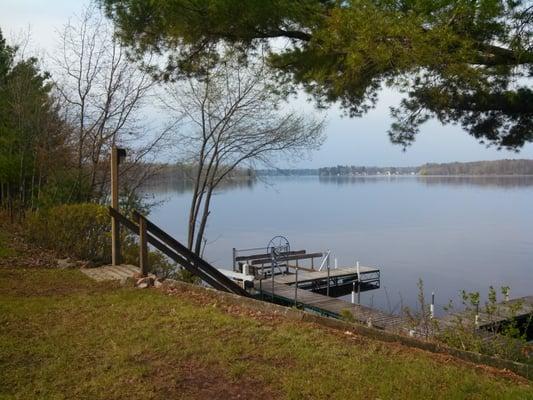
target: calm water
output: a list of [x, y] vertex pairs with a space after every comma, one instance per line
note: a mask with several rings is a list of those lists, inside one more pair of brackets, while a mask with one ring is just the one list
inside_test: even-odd
[[[533, 294], [533, 177], [502, 177], [466, 178], [462, 177], [334, 178], [313, 177], [269, 177], [266, 182], [249, 182], [221, 189], [214, 198], [208, 229], [207, 259], [217, 266], [231, 268], [232, 248], [266, 247], [272, 237], [279, 234], [288, 237], [292, 249], [306, 249], [311, 252], [330, 249], [339, 260], [339, 265], [354, 265], [355, 261], [381, 268], [381, 289], [362, 294], [362, 302], [389, 311], [399, 312], [401, 303], [414, 307], [416, 303], [418, 278], [423, 279], [428, 295], [435, 289], [437, 303], [444, 306], [450, 298], [456, 300], [460, 290], [479, 290], [485, 295], [489, 286], [511, 286], [511, 297]], [[185, 240], [190, 193], [186, 187], [177, 185], [158, 188], [150, 191], [160, 203], [152, 210], [151, 219], [179, 239]]]

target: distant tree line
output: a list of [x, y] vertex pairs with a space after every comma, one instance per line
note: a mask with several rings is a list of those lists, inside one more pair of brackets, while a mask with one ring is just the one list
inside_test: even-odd
[[318, 175], [318, 169], [259, 169], [255, 171], [257, 176], [313, 176]]
[[318, 170], [318, 174], [321, 176], [354, 176], [377, 175], [401, 175], [414, 174], [418, 173], [419, 167], [378, 167], [356, 166], [345, 166], [339, 165], [332, 167], [323, 167]]
[[432, 163], [421, 166], [419, 172], [420, 175], [533, 175], [533, 160], [522, 159], [516, 160], [510, 160], [485, 161], [461, 163], [456, 162], [454, 163], [434, 164]]
[[459, 175], [533, 175], [533, 160], [523, 159], [514, 160], [506, 159], [507, 160], [485, 161], [472, 162], [434, 163], [429, 163], [416, 167], [376, 167], [354, 166], [344, 166], [340, 165], [336, 166], [319, 168], [317, 172], [319, 176], [354, 176], [389, 175], [423, 175], [427, 176], [432, 175], [442, 176]]
[[[198, 173], [199, 168], [197, 164], [178, 162], [180, 163], [166, 164], [157, 164], [159, 163], [144, 164], [136, 168], [145, 168], [147, 165], [154, 173], [150, 180], [145, 183], [150, 185], [171, 184], [174, 182], [191, 182], [194, 180]], [[256, 175], [256, 171], [252, 168], [238, 167], [231, 171], [224, 179], [225, 182], [233, 179], [255, 179]]]

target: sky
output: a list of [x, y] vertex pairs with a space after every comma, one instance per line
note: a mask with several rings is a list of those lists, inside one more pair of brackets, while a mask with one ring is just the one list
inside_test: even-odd
[[[448, 125], [444, 126], [437, 121], [430, 121], [423, 126], [416, 142], [405, 151], [401, 146], [391, 144], [387, 134], [391, 121], [389, 114], [389, 107], [398, 104], [400, 97], [396, 92], [384, 90], [376, 108], [361, 118], [353, 118], [343, 117], [341, 111], [333, 105], [327, 112], [317, 114], [327, 120], [325, 143], [321, 149], [311, 154], [306, 158], [284, 162], [280, 167], [307, 168], [336, 165], [397, 166], [416, 166], [428, 162], [443, 162], [489, 160], [509, 158], [533, 158], [533, 144], [527, 145], [518, 153], [489, 148], [479, 143], [459, 127]], [[14, 38], [29, 30], [31, 35], [32, 49], [39, 54], [53, 53], [56, 44], [57, 32], [75, 13], [80, 13], [86, 3], [86, 0], [0, 0], [0, 27], [7, 38]], [[314, 106], [306, 101], [305, 96], [301, 96], [296, 100], [291, 102], [291, 107], [306, 113], [318, 113]]]

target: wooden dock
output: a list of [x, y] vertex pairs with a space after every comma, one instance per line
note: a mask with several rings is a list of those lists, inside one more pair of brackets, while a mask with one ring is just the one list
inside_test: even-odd
[[[340, 299], [331, 297], [304, 289], [299, 286], [328, 279], [328, 271], [304, 271], [298, 274], [298, 288], [296, 284], [296, 274], [275, 275], [273, 280], [269, 278], [254, 281], [254, 288], [263, 299], [269, 299], [289, 305], [295, 305], [301, 308], [336, 318], [344, 318], [348, 312], [355, 321], [384, 330], [393, 331], [406, 330], [408, 325], [406, 320], [398, 316], [385, 313], [379, 310], [362, 305], [352, 304]], [[329, 276], [329, 280], [356, 279], [355, 267], [351, 268], [340, 268], [329, 270]], [[363, 268], [366, 273], [374, 273], [380, 270], [369, 267], [359, 267], [359, 273], [363, 274]]]
[[[487, 313], [485, 307], [480, 307], [480, 311], [477, 320], [477, 328], [486, 330], [493, 329], [497, 330], [503, 325], [507, 323], [513, 319], [520, 323], [524, 322], [528, 323], [527, 319], [533, 318], [533, 296], [527, 296], [521, 298], [511, 299], [507, 301], [501, 302], [494, 305], [495, 309], [491, 314]], [[447, 315], [439, 320], [439, 325], [443, 328], [456, 326], [460, 320], [464, 325], [476, 325], [475, 311], [464, 311]]]
[[[356, 267], [342, 267], [329, 270], [325, 269], [321, 271], [315, 270], [300, 270], [297, 277], [298, 281], [298, 284], [304, 284], [314, 282], [326, 281], [328, 279], [335, 281], [351, 281], [349, 282], [357, 281], [357, 277], [358, 271], [361, 277], [361, 282], [365, 281], [368, 274], [375, 274], [379, 277], [380, 270], [376, 268], [360, 266], [359, 269]], [[274, 279], [279, 283], [290, 285], [294, 284], [296, 281], [296, 274], [292, 273], [291, 274], [279, 275]]]
[[133, 278], [140, 275], [141, 269], [133, 265], [121, 264], [123, 265], [112, 266], [114, 265], [108, 265], [95, 268], [82, 268], [80, 271], [92, 279], [97, 281], [116, 280], [120, 281], [125, 280], [129, 278]]

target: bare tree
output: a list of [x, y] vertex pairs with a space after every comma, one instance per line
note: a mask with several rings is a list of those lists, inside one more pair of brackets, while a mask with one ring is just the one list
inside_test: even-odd
[[[80, 16], [66, 25], [59, 35], [59, 48], [56, 54], [52, 55], [57, 89], [64, 104], [65, 116], [73, 131], [72, 141], [76, 149], [76, 185], [82, 199], [92, 199], [101, 200], [107, 192], [107, 165], [110, 146], [117, 145], [129, 148], [133, 154], [133, 164], [140, 162], [155, 151], [167, 131], [163, 130], [154, 135], [148, 134], [148, 127], [140, 117], [140, 111], [146, 106], [155, 82], [150, 75], [128, 59], [125, 50], [114, 36], [113, 28], [95, 5], [89, 5]], [[147, 117], [145, 108], [142, 116]]]
[[198, 254], [202, 251], [213, 192], [222, 181], [243, 163], [271, 162], [280, 157], [300, 156], [305, 152], [319, 147], [323, 140], [323, 122], [301, 116], [293, 112], [281, 112], [279, 108], [284, 98], [273, 90], [272, 74], [260, 59], [245, 65], [236, 56], [229, 56], [223, 63], [219, 63], [201, 77], [192, 77], [185, 81], [179, 81], [166, 86], [165, 106], [179, 118], [183, 118], [180, 136], [180, 147], [187, 149], [189, 160], [196, 166], [193, 181], [193, 190], [188, 223], [188, 246]]

